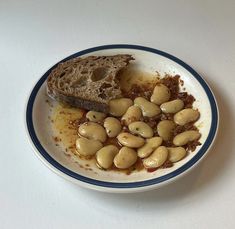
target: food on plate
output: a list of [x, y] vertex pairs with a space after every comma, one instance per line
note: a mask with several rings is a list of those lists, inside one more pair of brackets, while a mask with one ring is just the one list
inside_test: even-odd
[[[179, 161], [183, 159], [200, 144], [199, 140], [201, 135], [195, 124], [200, 117], [200, 111], [192, 106], [196, 98], [181, 89], [182, 82], [179, 75], [171, 76], [167, 75], [163, 77], [155, 76], [151, 79], [147, 77], [139, 81], [124, 80], [123, 78], [129, 78], [129, 71], [125, 71], [130, 61], [135, 59], [130, 55], [103, 56], [99, 57], [92, 56], [84, 58], [75, 58], [60, 64], [55, 68], [49, 76], [47, 83], [48, 87], [48, 95], [58, 101], [66, 104], [66, 112], [62, 111], [58, 115], [62, 117], [66, 116], [67, 111], [69, 118], [75, 109], [80, 112], [77, 118], [70, 119], [67, 123], [68, 127], [65, 132], [73, 129], [73, 145], [69, 149], [74, 149], [74, 154], [79, 156], [79, 160], [89, 160], [93, 159], [99, 169], [125, 171], [132, 172], [138, 168], [140, 170], [145, 168], [148, 172], [152, 172], [160, 168], [167, 168], [172, 166]], [[128, 81], [130, 84], [127, 88]], [[68, 109], [72, 109], [70, 113]]]
[[117, 168], [122, 169], [126, 169], [132, 166], [137, 160], [137, 154], [135, 150], [131, 148], [125, 146], [121, 148], [118, 153], [115, 157], [114, 160], [114, 164]]
[[131, 99], [127, 98], [121, 98], [117, 99], [113, 99], [109, 101], [109, 113], [113, 116], [117, 117], [121, 117], [124, 113], [125, 114], [128, 108], [133, 105], [133, 101]]
[[174, 129], [176, 126], [176, 124], [171, 120], [163, 120], [159, 122], [157, 126], [157, 131], [159, 136], [162, 137], [163, 140], [168, 141], [172, 138], [173, 133]]
[[198, 111], [190, 108], [186, 109], [184, 109], [180, 111], [174, 115], [174, 122], [179, 125], [183, 125], [182, 126], [190, 122], [196, 121], [199, 117], [199, 115], [200, 115]]
[[181, 110], [182, 108], [183, 110], [184, 105], [183, 101], [180, 99], [176, 99], [171, 101], [163, 103], [162, 103], [160, 107], [162, 111], [162, 112], [167, 113], [175, 113]]
[[97, 166], [103, 169], [108, 169], [112, 166], [114, 159], [114, 157], [118, 154], [119, 150], [116, 146], [112, 145], [108, 145], [106, 146], [105, 146], [99, 150], [98, 150], [96, 154]]
[[186, 151], [183, 147], [168, 147], [167, 150], [168, 148], [169, 157], [169, 161], [174, 162], [172, 163], [179, 161], [183, 158], [184, 158], [187, 152]]
[[149, 125], [142, 121], [138, 121], [136, 122], [132, 122], [132, 123], [128, 125], [129, 131], [134, 134], [139, 135], [142, 137], [147, 138], [151, 138], [153, 135], [153, 130]]
[[140, 120], [140, 119], [142, 115], [142, 113], [141, 109], [137, 106], [131, 106], [127, 109], [126, 113], [122, 116], [121, 121], [126, 125], [128, 125], [132, 123], [133, 122]]
[[88, 157], [94, 155], [97, 151], [101, 149], [103, 145], [102, 144], [100, 141], [96, 140], [92, 140], [85, 138], [81, 137], [76, 140], [76, 148], [78, 153], [83, 156]]
[[115, 137], [121, 132], [122, 128], [121, 122], [117, 119], [113, 117], [107, 117], [104, 121], [104, 127], [108, 136], [108, 137], [113, 138]]
[[146, 139], [146, 142], [142, 147], [138, 148], [137, 153], [138, 153], [138, 157], [142, 158], [146, 158], [147, 157], [157, 148], [162, 144], [162, 138], [160, 137], [151, 137], [153, 138]]
[[86, 117], [89, 121], [94, 122], [99, 122], [103, 120], [106, 116], [107, 115], [101, 112], [93, 111], [89, 111], [88, 113], [87, 111]]
[[190, 131], [185, 131], [175, 136], [173, 140], [173, 144], [177, 146], [181, 146], [185, 145], [189, 142], [199, 139], [201, 135], [200, 134], [198, 131], [192, 130], [188, 130]]
[[144, 145], [145, 141], [146, 140], [142, 138], [142, 137], [131, 134], [131, 133], [124, 132], [120, 134], [117, 137], [118, 140], [121, 145], [126, 146], [132, 148], [138, 148]]
[[134, 100], [134, 104], [139, 107], [142, 111], [142, 115], [148, 117], [153, 117], [159, 114], [161, 111], [158, 105], [155, 104], [142, 97], [138, 97]]
[[144, 163], [145, 168], [156, 168], [161, 166], [166, 162], [168, 155], [168, 149], [164, 146], [159, 146], [151, 155], [143, 160], [143, 165]]
[[82, 136], [92, 140], [97, 140], [101, 142], [105, 142], [107, 137], [106, 134], [104, 127], [99, 124], [98, 124], [94, 122], [86, 122], [82, 124], [81, 124], [78, 129], [78, 133]]
[[109, 105], [108, 104], [111, 99], [122, 97], [122, 93], [116, 78], [118, 72], [129, 64], [129, 62], [133, 59], [131, 55], [123, 54], [124, 55], [104, 56], [91, 56], [84, 58], [77, 57], [59, 64], [51, 72], [47, 80], [47, 90], [49, 96], [59, 101], [70, 105], [89, 110], [93, 110], [107, 113], [109, 109]]
[[170, 98], [170, 92], [168, 88], [163, 84], [157, 84], [154, 89], [152, 95], [150, 99], [150, 101], [158, 105], [160, 105], [165, 102], [167, 102]]

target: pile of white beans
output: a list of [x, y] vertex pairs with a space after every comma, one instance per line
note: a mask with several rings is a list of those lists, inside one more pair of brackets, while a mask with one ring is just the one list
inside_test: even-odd
[[[102, 169], [110, 169], [114, 164], [117, 169], [128, 169], [136, 163], [138, 157], [142, 159], [143, 164], [146, 169], [152, 169], [160, 167], [168, 160], [173, 163], [185, 158], [187, 152], [183, 146], [187, 145], [190, 142], [200, 139], [200, 132], [193, 130], [185, 131], [175, 136], [172, 140], [174, 147], [167, 147], [162, 145], [163, 141], [168, 141], [172, 139], [173, 131], [176, 125], [184, 126], [185, 124], [196, 121], [199, 118], [200, 114], [197, 110], [189, 108], [184, 109], [184, 102], [179, 99], [169, 101], [171, 95], [169, 89], [163, 84], [157, 84], [154, 89], [149, 101], [142, 97], [135, 98], [133, 102], [130, 98], [120, 98], [109, 101], [110, 115], [108, 118], [106, 114], [94, 111], [90, 111], [85, 114], [88, 121], [80, 125], [78, 131], [80, 136], [76, 141], [76, 149], [79, 154], [86, 157], [90, 157], [95, 155], [98, 167]], [[159, 122], [156, 127], [157, 133], [154, 137], [154, 130], [146, 123], [140, 120], [144, 117], [154, 117], [161, 113], [174, 114], [173, 120], [164, 120]], [[120, 147], [110, 144], [106, 144], [108, 138], [117, 138]], [[128, 127], [128, 132], [126, 132], [124, 127]]]

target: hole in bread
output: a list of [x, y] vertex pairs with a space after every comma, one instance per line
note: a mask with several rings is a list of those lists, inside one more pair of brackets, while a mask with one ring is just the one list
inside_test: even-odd
[[107, 97], [107, 95], [103, 92], [99, 94], [98, 93], [98, 97], [103, 98], [101, 99], [106, 99]]
[[72, 83], [71, 87], [74, 88], [85, 86], [86, 86], [87, 82], [87, 78], [85, 77], [80, 77], [80, 78], [73, 82]]
[[62, 72], [59, 76], [59, 78], [62, 78], [65, 74], [65, 72]]
[[87, 74], [89, 72], [87, 71], [89, 70], [85, 69], [81, 71], [81, 74]]
[[71, 68], [66, 70], [67, 74], [67, 75], [72, 73], [73, 71], [73, 69]]
[[98, 68], [94, 70], [92, 75], [91, 78], [91, 79], [93, 82], [98, 81], [103, 79], [107, 76], [108, 70], [108, 69], [104, 67], [99, 67], [101, 68]]
[[101, 86], [100, 88], [101, 90], [112, 87], [113, 86], [109, 83], [104, 82]]

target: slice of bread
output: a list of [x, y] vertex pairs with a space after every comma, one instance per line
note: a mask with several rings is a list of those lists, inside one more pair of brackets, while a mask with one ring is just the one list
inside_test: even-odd
[[84, 58], [74, 58], [59, 64], [57, 67], [52, 70], [47, 80], [47, 92], [50, 97], [60, 102], [66, 103], [73, 106], [89, 110], [93, 110], [108, 113], [109, 109], [108, 102], [112, 99], [121, 97], [122, 93], [120, 87], [119, 82], [116, 76], [119, 71], [128, 65], [130, 61], [134, 59], [131, 55], [125, 54], [119, 54], [121, 55], [107, 56], [91, 56]]

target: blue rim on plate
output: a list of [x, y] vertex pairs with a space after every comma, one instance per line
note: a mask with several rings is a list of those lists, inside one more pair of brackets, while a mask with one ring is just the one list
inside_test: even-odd
[[[33, 143], [42, 157], [50, 163], [50, 164], [63, 173], [73, 178], [78, 180], [92, 185], [110, 188], [133, 188], [144, 187], [158, 184], [168, 180], [175, 177], [180, 174], [184, 172], [195, 164], [206, 152], [212, 143], [216, 133], [218, 122], [218, 112], [216, 103], [213, 95], [210, 89], [207, 84], [199, 74], [188, 65], [181, 60], [169, 54], [159, 50], [147, 47], [135, 45], [121, 44], [116, 44], [112, 45], [105, 45], [87, 49], [76, 53], [62, 60], [49, 69], [46, 73], [42, 76], [34, 87], [31, 93], [27, 104], [26, 113], [26, 122], [28, 131]], [[35, 99], [39, 90], [41, 86], [45, 81], [52, 70], [54, 68], [60, 63], [70, 59], [76, 57], [92, 52], [107, 49], [135, 49], [153, 53], [163, 56], [177, 63], [182, 66], [190, 72], [199, 82], [204, 89], [208, 97], [211, 106], [212, 122], [210, 128], [209, 134], [205, 142], [201, 148], [195, 156], [189, 161], [181, 167], [174, 171], [166, 175], [156, 178], [148, 180], [137, 182], [122, 183], [108, 182], [98, 180], [89, 178], [78, 174], [66, 168], [53, 159], [43, 147], [40, 142], [36, 135], [33, 123], [33, 107]]]

